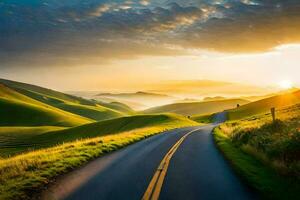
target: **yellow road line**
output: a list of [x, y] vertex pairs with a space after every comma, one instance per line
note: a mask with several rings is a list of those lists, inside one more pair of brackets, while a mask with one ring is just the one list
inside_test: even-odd
[[165, 156], [161, 162], [154, 175], [148, 186], [148, 187], [142, 198], [142, 200], [158, 200], [163, 183], [166, 175], [170, 160], [180, 145], [185, 139], [187, 137], [192, 133], [201, 129], [202, 128], [198, 128], [198, 129], [191, 131], [187, 133], [178, 140], [175, 144], [169, 151]]

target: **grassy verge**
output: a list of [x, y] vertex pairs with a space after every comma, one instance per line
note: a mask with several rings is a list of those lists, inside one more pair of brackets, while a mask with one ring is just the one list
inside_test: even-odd
[[173, 118], [173, 119], [161, 124], [150, 125], [147, 127], [135, 129], [114, 134], [106, 135], [89, 139], [84, 139], [73, 142], [66, 143], [61, 145], [28, 153], [5, 159], [0, 159], [0, 199], [32, 199], [34, 194], [38, 193], [43, 187], [53, 181], [57, 176], [68, 172], [86, 163], [91, 160], [110, 152], [119, 149], [128, 145], [164, 131], [176, 128], [197, 125], [197, 123], [187, 119], [179, 118]]
[[[269, 133], [265, 131], [269, 124], [263, 125], [266, 119], [265, 117], [259, 118], [258, 116], [254, 121], [256, 122], [246, 120], [226, 123], [222, 125], [214, 130], [214, 138], [217, 146], [228, 160], [239, 175], [252, 187], [261, 193], [264, 198], [269, 199], [297, 199], [300, 195], [300, 187], [299, 180], [296, 175], [297, 171], [296, 170], [288, 171], [292, 173], [281, 173], [281, 170], [278, 170], [278, 165], [273, 165], [273, 162], [276, 157], [272, 157], [273, 160], [270, 159], [270, 155], [258, 148], [258, 146], [263, 147], [263, 149], [272, 149], [274, 144], [279, 145], [283, 148], [277, 150], [280, 152], [290, 153], [284, 149], [289, 141], [287, 136], [290, 136], [291, 132], [286, 135], [285, 132], [281, 132], [281, 135]], [[288, 114], [293, 117], [292, 111], [288, 110]], [[281, 114], [286, 117], [284, 110]], [[291, 166], [287, 162], [284, 166]], [[293, 161], [292, 167], [296, 163]], [[290, 141], [295, 142], [293, 138]], [[284, 144], [280, 142], [284, 140]], [[246, 142], [247, 144], [243, 143], [241, 142]], [[275, 163], [280, 163], [276, 161]]]
[[275, 169], [279, 173], [285, 176], [294, 178], [300, 180], [300, 105], [295, 105], [287, 108], [277, 110], [276, 115], [277, 120], [274, 123], [269, 113], [257, 115], [242, 120], [226, 122], [220, 126], [223, 133], [228, 136], [234, 145], [238, 147], [244, 151], [260, 160], [267, 165]]

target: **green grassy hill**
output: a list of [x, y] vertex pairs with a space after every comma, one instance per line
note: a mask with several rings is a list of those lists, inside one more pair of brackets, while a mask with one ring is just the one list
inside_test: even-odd
[[0, 157], [2, 156], [13, 155], [25, 149], [30, 149], [31, 147], [25, 141], [30, 139], [31, 137], [42, 134], [46, 132], [54, 131], [59, 130], [65, 129], [67, 127], [47, 126], [25, 127], [20, 127], [17, 126], [13, 127], [0, 127]]
[[[230, 161], [230, 162], [237, 171], [248, 183], [259, 191], [264, 195], [264, 199], [297, 199], [300, 194], [300, 122], [300, 104], [277, 109], [277, 120], [273, 122], [270, 112], [258, 114], [241, 120], [229, 121], [221, 125], [215, 131], [215, 137], [216, 143]], [[268, 102], [272, 100], [276, 103], [278, 103], [278, 97], [263, 102]], [[283, 106], [287, 104], [276, 104]], [[295, 96], [300, 93], [294, 93]], [[290, 100], [296, 100], [289, 97]], [[288, 98], [285, 95], [284, 99]], [[290, 101], [289, 104], [295, 101]]]
[[0, 106], [1, 110], [0, 115], [0, 126], [40, 126], [44, 125], [57, 126], [76, 126], [92, 122], [92, 120], [76, 115], [58, 109], [37, 101], [19, 93], [16, 91], [5, 86], [0, 84]]
[[272, 107], [280, 108], [293, 105], [299, 103], [300, 103], [300, 89], [299, 91], [291, 93], [284, 94], [271, 97], [254, 102], [244, 105], [236, 109], [229, 110], [228, 112], [228, 116], [230, 120], [234, 120], [239, 119], [261, 113], [265, 112], [269, 112]]
[[178, 115], [172, 114], [162, 114], [160, 115], [139, 115], [124, 117], [93, 123], [80, 126], [64, 130], [46, 133], [36, 138], [38, 140], [41, 142], [46, 142], [50, 140], [54, 143], [64, 142], [82, 138], [89, 138], [109, 134], [128, 131], [135, 129], [142, 128], [150, 126], [155, 126], [164, 123], [172, 122], [177, 121], [186, 121], [192, 124], [192, 121], [184, 117]]
[[[123, 117], [109, 120], [86, 124], [84, 125], [66, 129], [62, 129], [55, 126], [56, 130], [52, 131], [43, 131], [50, 127], [45, 127], [41, 130], [33, 130], [36, 132], [29, 134], [27, 128], [20, 129], [19, 138], [16, 133], [18, 130], [13, 128], [5, 127], [8, 131], [13, 132], [13, 137], [7, 139], [7, 135], [3, 130], [1, 136], [1, 128], [0, 130], [0, 155], [4, 156], [13, 153], [21, 152], [30, 149], [40, 148], [52, 146], [54, 145], [77, 140], [82, 139], [108, 135], [113, 134], [141, 129], [146, 128], [153, 127], [151, 128], [159, 127], [163, 125], [167, 127], [168, 124], [176, 126], [182, 125], [186, 124], [186, 126], [191, 125], [197, 125], [197, 123], [182, 116], [177, 115], [173, 114], [164, 114], [160, 115], [139, 115]], [[2, 142], [1, 140], [2, 135]]]
[[88, 100], [78, 97], [70, 95], [53, 90], [30, 84], [9, 80], [4, 79], [0, 79], [0, 83], [1, 83], [11, 88], [24, 90], [25, 91], [30, 91], [43, 95], [54, 97], [58, 99], [75, 103], [78, 103], [86, 105], [94, 105], [94, 103]]
[[242, 105], [248, 103], [248, 101], [241, 99], [227, 99], [229, 100], [216, 101], [198, 102], [182, 103], [178, 103], [161, 106], [148, 109], [142, 112], [147, 113], [173, 113], [185, 115], [195, 115], [195, 114], [199, 115], [213, 113], [222, 111], [226, 109], [230, 109], [236, 107], [238, 103], [239, 104]]
[[129, 114], [134, 113], [131, 109], [125, 105], [117, 104], [108, 104], [104, 105], [95, 101], [89, 100], [74, 96], [48, 89], [33, 85], [12, 81], [8, 80], [0, 79], [0, 83], [2, 83], [19, 93], [28, 98], [23, 101], [27, 103], [31, 99], [30, 101], [35, 100], [35, 104], [41, 105], [42, 102], [47, 107], [54, 107], [58, 109], [84, 117], [89, 119], [98, 121], [108, 119], [119, 117]]
[[120, 111], [105, 107], [101, 105], [96, 102], [85, 100], [90, 103], [89, 104], [85, 103], [84, 104], [79, 102], [80, 101], [76, 101], [76, 98], [70, 101], [51, 96], [21, 89], [18, 90], [22, 92], [22, 93], [33, 98], [34, 99], [44, 103], [60, 109], [65, 111], [92, 119], [97, 121], [114, 118], [124, 116], [125, 114]]

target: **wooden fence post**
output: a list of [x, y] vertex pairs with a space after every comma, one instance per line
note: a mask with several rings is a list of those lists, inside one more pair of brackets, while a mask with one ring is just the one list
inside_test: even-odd
[[276, 117], [276, 110], [274, 106], [272, 109], [271, 107], [271, 111], [273, 122], [274, 123], [275, 123]]

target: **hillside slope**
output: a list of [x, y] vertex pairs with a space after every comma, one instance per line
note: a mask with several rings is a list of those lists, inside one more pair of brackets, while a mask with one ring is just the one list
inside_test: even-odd
[[[188, 119], [185, 117], [173, 114], [164, 114], [162, 115], [139, 115], [123, 117], [114, 119], [91, 123], [76, 127], [65, 129], [57, 128], [53, 131], [48, 131], [42, 132], [40, 131], [36, 134], [23, 134], [18, 137], [14, 133], [14, 137], [9, 139], [2, 137], [6, 140], [1, 140], [1, 130], [0, 133], [0, 156], [5, 156], [11, 153], [16, 153], [34, 149], [39, 148], [47, 147], [63, 143], [82, 139], [121, 133], [136, 130], [140, 130], [143, 132], [147, 132], [146, 128], [151, 128], [152, 131], [155, 132], [155, 128], [162, 127], [177, 127], [199, 125], [198, 123]], [[5, 128], [9, 131], [15, 133], [15, 130], [10, 128]], [[3, 132], [2, 136], [6, 136]], [[24, 133], [23, 128], [21, 131]]]
[[155, 126], [161, 124], [165, 124], [171, 122], [177, 121], [183, 122], [187, 122], [191, 124], [196, 124], [196, 123], [184, 117], [178, 115], [172, 114], [163, 114], [159, 115], [139, 115], [123, 117], [114, 119], [97, 122], [84, 125], [72, 128], [46, 133], [35, 138], [32, 138], [40, 143], [50, 143], [47, 141], [51, 141], [51, 143], [57, 143], [75, 140], [77, 139], [88, 138], [99, 136], [107, 134], [116, 134], [114, 133], [129, 131], [134, 129], [138, 129], [151, 126]]
[[226, 109], [230, 109], [236, 107], [238, 103], [239, 104], [242, 105], [248, 103], [248, 101], [241, 99], [227, 99], [229, 100], [215, 101], [200, 102], [182, 103], [178, 103], [161, 106], [148, 109], [142, 112], [147, 113], [173, 113], [185, 115], [195, 115], [195, 114], [199, 115], [213, 113], [222, 111]]
[[236, 109], [233, 109], [228, 111], [228, 115], [229, 119], [233, 120], [251, 116], [257, 114], [265, 112], [269, 112], [272, 107], [280, 108], [293, 105], [299, 103], [300, 103], [300, 90], [295, 92], [274, 96], [244, 105]]
[[114, 118], [123, 116], [129, 113], [130, 108], [125, 109], [125, 107], [110, 105], [110, 107], [107, 107], [95, 101], [84, 99], [83, 98], [70, 95], [33, 85], [8, 80], [0, 79], [0, 83], [2, 83], [22, 94], [35, 100], [59, 109], [97, 121]]
[[39, 126], [43, 125], [62, 126], [76, 126], [92, 122], [92, 120], [76, 115], [69, 113], [42, 103], [23, 95], [16, 91], [1, 84], [0, 85], [0, 106], [1, 110], [0, 115], [0, 126]]

